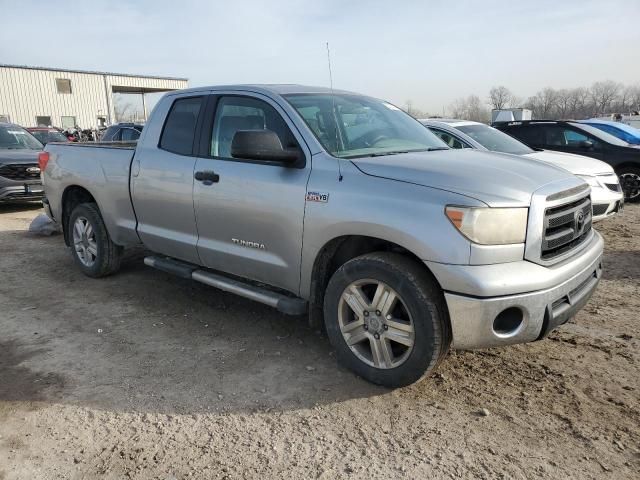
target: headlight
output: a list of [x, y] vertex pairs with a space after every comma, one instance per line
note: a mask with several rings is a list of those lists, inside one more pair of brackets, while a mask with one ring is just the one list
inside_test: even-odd
[[598, 187], [601, 188], [602, 186], [599, 182], [597, 178], [594, 176], [580, 175], [576, 175], [580, 178], [587, 182], [590, 186], [594, 187]]
[[445, 212], [452, 224], [468, 239], [476, 243], [488, 245], [498, 245], [524, 243], [526, 236], [528, 208], [486, 208], [447, 206]]

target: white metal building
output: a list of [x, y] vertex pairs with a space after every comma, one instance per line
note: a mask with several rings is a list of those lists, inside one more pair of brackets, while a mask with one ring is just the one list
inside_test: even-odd
[[131, 93], [142, 94], [143, 109], [146, 117], [146, 107], [144, 103], [144, 94], [187, 88], [189, 81], [185, 78], [162, 77], [34, 67], [0, 64], [0, 121], [16, 123], [26, 127], [48, 125], [66, 128], [78, 125], [83, 128], [94, 128], [100, 125], [110, 124], [116, 122], [116, 113], [114, 107], [114, 93]]

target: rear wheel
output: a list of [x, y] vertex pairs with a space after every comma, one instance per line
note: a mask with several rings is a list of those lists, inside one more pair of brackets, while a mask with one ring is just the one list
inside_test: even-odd
[[431, 371], [445, 355], [449, 347], [450, 339], [447, 314], [442, 293], [437, 285], [417, 262], [399, 254], [389, 253], [374, 253], [355, 258], [341, 266], [330, 280], [325, 297], [325, 322], [327, 333], [340, 361], [365, 379], [389, 387], [403, 386], [415, 382]]
[[96, 203], [84, 203], [76, 206], [73, 210], [69, 219], [68, 228], [68, 235], [71, 245], [72, 254], [76, 263], [85, 275], [96, 278], [105, 276], [114, 273], [119, 269], [123, 250], [121, 246], [115, 245], [110, 238]]
[[630, 202], [636, 202], [640, 201], [640, 168], [630, 167], [623, 167], [617, 172], [620, 179], [621, 186], [624, 193], [625, 201]]

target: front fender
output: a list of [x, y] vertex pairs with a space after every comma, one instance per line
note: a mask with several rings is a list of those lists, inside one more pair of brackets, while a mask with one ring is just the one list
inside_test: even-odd
[[341, 161], [342, 182], [331, 167], [337, 161], [333, 159], [319, 162], [314, 159], [314, 168], [309, 182], [308, 191], [316, 191], [328, 194], [328, 202], [307, 201], [305, 213], [300, 295], [304, 298], [309, 297], [315, 259], [329, 242], [340, 237], [356, 235], [370, 237], [394, 243], [409, 251], [422, 260], [454, 264], [468, 264], [470, 260], [470, 244], [455, 228], [445, 216], [444, 209], [447, 204], [463, 204], [473, 206], [485, 206], [482, 202], [472, 198], [445, 191], [378, 177], [369, 176], [359, 171], [349, 162]]

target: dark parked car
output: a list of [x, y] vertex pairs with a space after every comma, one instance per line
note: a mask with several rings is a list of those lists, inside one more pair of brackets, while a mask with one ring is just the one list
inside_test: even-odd
[[65, 135], [61, 133], [58, 129], [50, 127], [27, 127], [26, 130], [28, 131], [44, 145], [51, 142], [68, 142], [69, 140]]
[[43, 189], [38, 161], [39, 156], [44, 146], [25, 129], [18, 125], [6, 123], [0, 123], [0, 202], [13, 202], [39, 200], [43, 198]]
[[143, 128], [143, 125], [131, 123], [120, 123], [111, 126], [106, 129], [101, 138], [101, 141], [105, 142], [118, 141], [137, 141]]
[[624, 141], [593, 126], [574, 121], [562, 121], [530, 120], [532, 121], [497, 122], [493, 126], [518, 139], [533, 148], [539, 148], [560, 151], [588, 156], [601, 160], [611, 165], [618, 175], [627, 201], [640, 201], [640, 147], [631, 145]]

